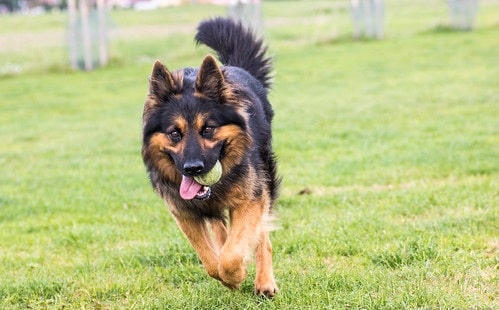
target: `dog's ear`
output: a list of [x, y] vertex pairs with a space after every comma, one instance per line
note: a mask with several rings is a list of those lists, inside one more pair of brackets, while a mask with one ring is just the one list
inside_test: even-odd
[[209, 55], [204, 58], [204, 59], [200, 67], [196, 80], [195, 86], [195, 90], [203, 95], [216, 100], [223, 100], [224, 84], [224, 76], [217, 63], [213, 56]]
[[155, 61], [149, 82], [149, 95], [154, 98], [162, 99], [164, 100], [176, 92], [176, 86], [172, 75], [164, 65], [159, 61]]

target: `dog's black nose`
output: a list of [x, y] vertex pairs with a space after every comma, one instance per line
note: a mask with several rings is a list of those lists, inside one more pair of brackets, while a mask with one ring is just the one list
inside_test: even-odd
[[198, 160], [193, 160], [195, 161], [189, 161], [184, 164], [183, 168], [186, 174], [187, 173], [189, 175], [195, 175], [201, 173], [202, 169], [203, 171], [204, 166], [203, 162]]

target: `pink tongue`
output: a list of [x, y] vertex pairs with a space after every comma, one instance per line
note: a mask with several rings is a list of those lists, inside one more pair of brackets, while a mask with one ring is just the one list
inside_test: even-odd
[[180, 193], [181, 197], [185, 200], [190, 200], [194, 198], [200, 190], [202, 186], [202, 185], [198, 184], [193, 178], [185, 176], [182, 176], [182, 181], [180, 187]]

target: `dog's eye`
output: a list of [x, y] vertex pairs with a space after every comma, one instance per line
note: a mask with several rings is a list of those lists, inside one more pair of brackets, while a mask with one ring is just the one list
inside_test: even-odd
[[169, 132], [169, 134], [168, 135], [173, 142], [178, 142], [182, 139], [181, 134], [177, 131], [176, 130]]
[[203, 130], [202, 133], [203, 137], [208, 138], [206, 137], [211, 137], [211, 135], [212, 135], [214, 131], [214, 127], [210, 126], [206, 126]]

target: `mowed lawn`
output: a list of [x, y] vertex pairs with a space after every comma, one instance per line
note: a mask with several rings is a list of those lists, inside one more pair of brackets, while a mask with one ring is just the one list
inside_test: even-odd
[[[153, 60], [160, 59], [171, 69], [198, 65], [208, 50], [193, 43], [194, 30], [200, 19], [226, 13], [222, 7], [186, 6], [149, 12], [112, 11], [114, 38], [111, 42], [111, 66], [88, 73], [68, 71], [64, 46], [65, 15], [0, 16], [0, 188], [0, 309], [335, 309], [498, 308], [499, 280], [499, 2], [481, 1], [476, 30], [468, 32], [450, 31], [446, 26], [447, 14], [445, 1], [392, 1], [386, 1], [387, 13], [384, 41], [351, 40], [350, 16], [342, 1], [265, 2], [264, 9], [265, 35], [275, 59], [275, 83], [270, 96], [276, 115], [273, 125], [275, 150], [279, 158], [279, 170], [284, 179], [277, 209], [279, 229], [272, 233], [276, 279], [281, 291], [272, 301], [253, 295], [254, 266], [249, 267], [249, 277], [240, 291], [230, 291], [206, 275], [200, 262], [157, 195], [151, 190], [140, 154], [143, 104]], [[38, 42], [21, 39], [39, 37]]]

